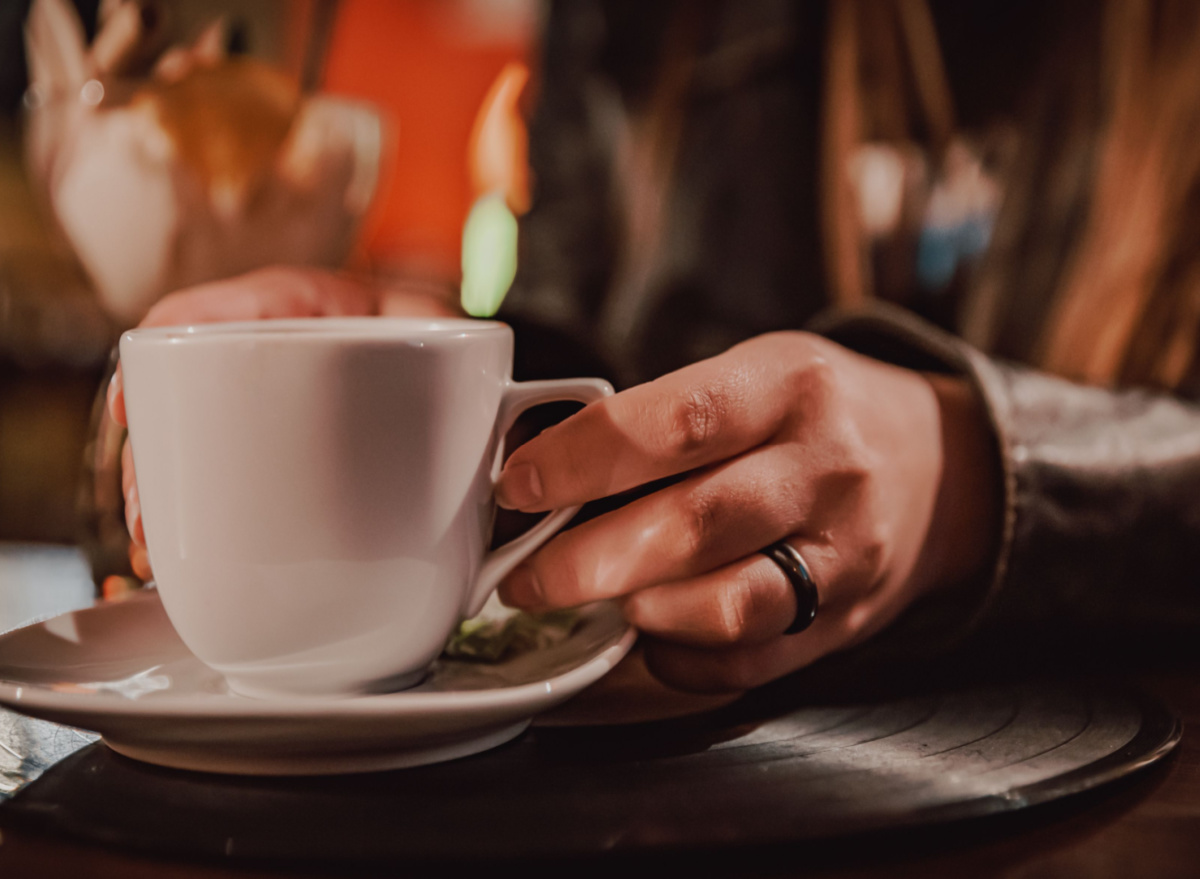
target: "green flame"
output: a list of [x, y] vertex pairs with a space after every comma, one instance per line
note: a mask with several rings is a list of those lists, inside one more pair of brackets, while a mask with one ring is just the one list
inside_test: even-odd
[[500, 193], [491, 193], [478, 199], [473, 206], [464, 226], [462, 248], [462, 272], [461, 301], [463, 309], [472, 316], [482, 318], [491, 317], [497, 312], [515, 277], [517, 260], [518, 222]]

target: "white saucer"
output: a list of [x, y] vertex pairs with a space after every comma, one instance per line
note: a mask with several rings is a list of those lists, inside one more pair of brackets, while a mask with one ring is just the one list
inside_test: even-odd
[[494, 747], [522, 733], [534, 715], [555, 706], [601, 678], [629, 651], [636, 635], [610, 603], [585, 607], [580, 625], [564, 642], [495, 664], [440, 660], [423, 683], [403, 692], [352, 697], [255, 700], [231, 694], [222, 677], [195, 658], [176, 635], [155, 593], [149, 592], [120, 603], [99, 605], [0, 635], [0, 704], [28, 715], [99, 732], [112, 749], [130, 757], [175, 768], [257, 775], [320, 774], [395, 769], [462, 757]]

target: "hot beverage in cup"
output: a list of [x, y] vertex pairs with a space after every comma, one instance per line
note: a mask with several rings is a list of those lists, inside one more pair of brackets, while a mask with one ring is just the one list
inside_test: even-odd
[[150, 559], [165, 609], [186, 645], [203, 661], [225, 675], [234, 691], [251, 696], [330, 695], [403, 688], [419, 680], [462, 618], [476, 614], [499, 580], [573, 516], [573, 508], [553, 512], [530, 531], [496, 550], [487, 551], [494, 511], [493, 484], [501, 463], [503, 437], [519, 413], [536, 404], [558, 400], [591, 402], [613, 391], [599, 378], [519, 383], [511, 381], [513, 334], [505, 324], [463, 319], [317, 318], [133, 330], [121, 338], [127, 414]]

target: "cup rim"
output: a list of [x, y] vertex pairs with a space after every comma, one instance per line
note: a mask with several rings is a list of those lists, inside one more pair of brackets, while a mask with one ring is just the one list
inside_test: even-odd
[[499, 321], [451, 317], [340, 316], [336, 317], [308, 317], [203, 323], [135, 328], [122, 332], [121, 341], [135, 343], [198, 343], [208, 341], [232, 341], [236, 339], [253, 339], [259, 341], [277, 341], [319, 338], [326, 341], [371, 340], [414, 340], [427, 341], [511, 333], [511, 327]]

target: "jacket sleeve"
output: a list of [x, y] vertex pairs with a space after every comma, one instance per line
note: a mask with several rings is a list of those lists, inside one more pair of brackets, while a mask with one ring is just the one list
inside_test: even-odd
[[971, 631], [1057, 640], [1069, 636], [1147, 641], [1194, 639], [1200, 628], [1200, 404], [1167, 394], [1136, 390], [1110, 390], [1078, 385], [1023, 367], [992, 360], [960, 340], [893, 308], [852, 316], [823, 316], [812, 328], [859, 352], [922, 370], [958, 373], [970, 381], [983, 399], [993, 428], [1003, 481], [1004, 512], [997, 556], [986, 580], [957, 590], [957, 608], [942, 607], [930, 619], [956, 614], [960, 634]]

